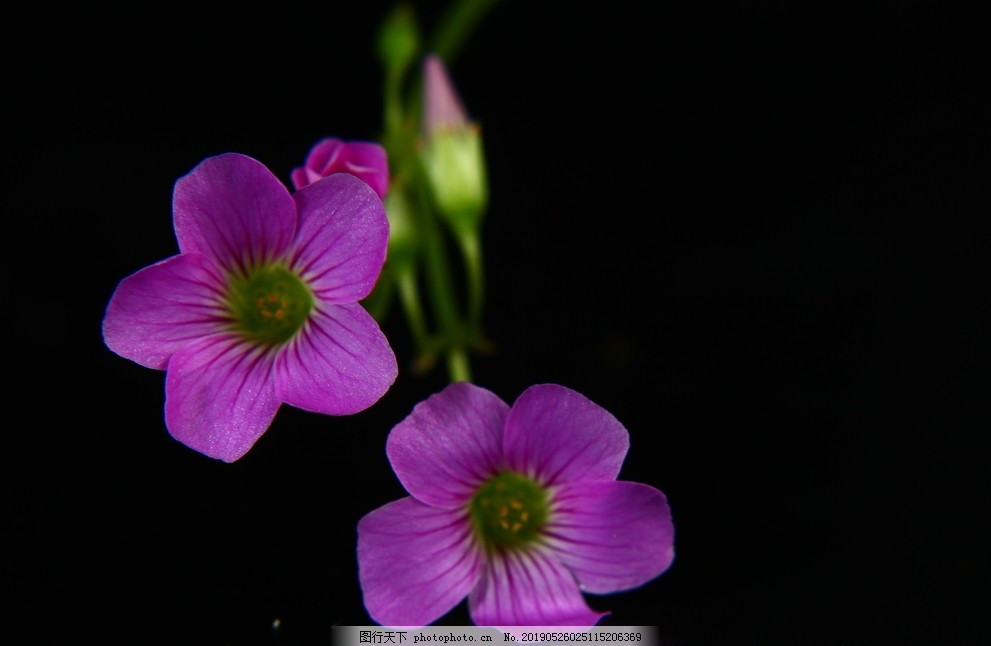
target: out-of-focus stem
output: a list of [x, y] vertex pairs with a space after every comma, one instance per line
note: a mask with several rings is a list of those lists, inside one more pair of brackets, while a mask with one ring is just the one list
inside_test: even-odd
[[399, 293], [414, 342], [417, 354], [421, 354], [427, 351], [428, 339], [426, 324], [421, 304], [421, 298], [415, 272], [410, 270], [399, 277], [398, 283]]
[[476, 26], [499, 0], [460, 0], [451, 4], [443, 16], [430, 42], [429, 50], [437, 54], [447, 61], [453, 61], [457, 56]]
[[452, 383], [462, 381], [471, 382], [471, 375], [469, 363], [467, 355], [462, 346], [448, 349], [447, 358], [447, 362], [449, 378]]
[[467, 278], [468, 302], [468, 326], [473, 339], [480, 337], [481, 333], [482, 317], [485, 296], [484, 291], [484, 269], [482, 259], [482, 253], [477, 231], [475, 235], [463, 235], [459, 237], [459, 241]]

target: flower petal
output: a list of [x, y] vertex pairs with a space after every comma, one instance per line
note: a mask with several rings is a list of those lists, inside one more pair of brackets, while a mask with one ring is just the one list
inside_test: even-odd
[[618, 474], [629, 446], [628, 432], [612, 414], [573, 390], [557, 385], [548, 384], [529, 387], [515, 402], [507, 420], [504, 445], [508, 467], [548, 485], [580, 480], [614, 480]]
[[304, 167], [297, 167], [292, 170], [290, 175], [292, 183], [297, 190], [315, 181], [321, 177]]
[[293, 169], [291, 177], [296, 190], [332, 174], [342, 172], [354, 175], [366, 183], [383, 199], [387, 192], [390, 177], [386, 151], [381, 145], [371, 142], [345, 142], [336, 138], [325, 138], [315, 145], [307, 157], [305, 167]]
[[201, 254], [186, 254], [169, 258], [139, 271], [121, 281], [110, 301], [103, 322], [103, 337], [108, 347], [117, 354], [150, 368], [165, 369], [169, 359], [177, 350], [199, 338], [216, 332], [225, 313], [220, 303], [222, 296], [222, 279], [216, 266]]
[[357, 554], [360, 580], [366, 608], [373, 619], [381, 624], [393, 626], [423, 626], [435, 621], [467, 596], [482, 575], [482, 552], [473, 544], [468, 516], [463, 510], [441, 510], [408, 497], [388, 504], [368, 514], [359, 521]]
[[211, 457], [232, 462], [243, 456], [269, 427], [280, 405], [271, 376], [272, 362], [271, 354], [262, 349], [250, 347], [236, 338], [219, 334], [200, 339], [176, 352], [169, 363], [166, 381], [166, 424], [171, 434], [182, 443]]
[[344, 305], [318, 305], [301, 333], [280, 351], [275, 364], [275, 376], [278, 397], [286, 403], [310, 411], [334, 415], [352, 414], [367, 408], [380, 399], [396, 379], [398, 370], [395, 355], [375, 320], [357, 303]]
[[292, 260], [293, 269], [304, 279], [323, 301], [335, 303], [353, 303], [368, 295], [376, 282], [385, 260], [389, 230], [383, 204], [367, 184], [351, 175], [338, 173], [305, 187], [294, 194], [300, 217], [300, 224]]
[[357, 177], [369, 185], [382, 200], [387, 193], [390, 177], [386, 151], [381, 145], [370, 142], [351, 142], [346, 145], [346, 153], [341, 170]]
[[606, 614], [594, 611], [587, 606], [571, 573], [553, 557], [538, 549], [509, 551], [491, 556], [479, 584], [469, 597], [470, 614], [477, 625], [498, 627], [526, 625], [535, 626], [593, 626]]
[[198, 252], [213, 258], [226, 269], [256, 264], [283, 256], [289, 249], [296, 230], [297, 220], [295, 206], [286, 187], [261, 163], [247, 156], [230, 153], [205, 159], [175, 185], [173, 200], [174, 225], [180, 248], [183, 253]]
[[442, 391], [417, 404], [410, 415], [391, 430], [387, 442], [387, 455], [398, 478], [409, 493], [422, 502], [446, 508], [460, 507], [466, 503], [481, 484], [502, 468], [501, 442], [508, 406], [490, 391], [464, 382], [449, 385]]
[[424, 93], [423, 130], [428, 136], [445, 129], [451, 130], [463, 128], [467, 125], [467, 119], [466, 112], [456, 91], [449, 77], [442, 59], [435, 55], [428, 55], [424, 60], [423, 66], [424, 84]]
[[548, 545], [552, 547], [556, 556], [573, 572], [583, 592], [608, 593], [635, 588], [658, 576], [669, 567], [674, 557], [674, 528], [666, 498], [662, 492], [645, 484], [621, 481], [602, 481], [598, 482], [575, 482], [562, 485], [553, 496], [555, 510], [546, 531]]
[[308, 155], [306, 161], [306, 166], [308, 169], [322, 177], [327, 175], [334, 167], [339, 165], [338, 161], [344, 151], [344, 142], [338, 138], [328, 137], [315, 144]]

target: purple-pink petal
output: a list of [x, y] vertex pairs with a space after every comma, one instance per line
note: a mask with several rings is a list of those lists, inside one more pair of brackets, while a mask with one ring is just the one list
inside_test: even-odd
[[309, 320], [298, 335], [279, 350], [274, 369], [274, 378], [279, 398], [289, 404], [310, 411], [334, 415], [352, 414], [367, 408], [380, 399], [396, 379], [398, 369], [395, 356], [386, 338], [373, 318], [357, 303], [338, 305], [318, 303]]
[[224, 268], [242, 267], [281, 257], [289, 250], [297, 225], [295, 205], [286, 187], [261, 163], [244, 155], [229, 153], [205, 159], [175, 185], [173, 200], [174, 227], [182, 253], [201, 253], [214, 259]]
[[306, 160], [306, 167], [321, 176], [326, 176], [330, 170], [340, 165], [339, 159], [343, 155], [345, 148], [345, 142], [337, 138], [325, 138], [316, 144], [309, 153]]
[[388, 222], [382, 202], [365, 183], [348, 174], [337, 174], [303, 188], [293, 195], [299, 212], [299, 230], [294, 243], [291, 265], [322, 301], [333, 303], [353, 303], [367, 296], [373, 288], [385, 261], [389, 232]]
[[529, 387], [514, 403], [507, 421], [503, 447], [509, 468], [528, 475], [547, 485], [583, 480], [614, 480], [619, 472], [629, 446], [628, 432], [613, 415], [577, 392], [559, 385], [546, 384]]
[[196, 339], [218, 331], [225, 313], [221, 305], [223, 279], [217, 267], [201, 254], [186, 254], [169, 258], [139, 271], [120, 282], [110, 301], [103, 322], [103, 334], [105, 342], [112, 351], [141, 365], [155, 369], [165, 369], [170, 358], [177, 350]]
[[291, 177], [295, 189], [300, 189], [321, 179], [336, 173], [347, 173], [357, 177], [368, 184], [383, 200], [387, 192], [390, 176], [386, 151], [381, 145], [371, 142], [346, 142], [336, 138], [325, 138], [315, 145], [307, 157], [305, 166], [292, 170]]
[[423, 69], [425, 90], [424, 94], [423, 131], [429, 136], [440, 130], [449, 130], [463, 128], [467, 125], [467, 118], [465, 110], [456, 92], [441, 58], [435, 55], [425, 57]]
[[364, 516], [357, 526], [358, 538], [357, 552], [360, 581], [368, 614], [380, 624], [391, 626], [422, 626], [431, 623], [446, 613], [467, 596], [479, 580], [482, 568], [482, 552], [473, 542], [468, 514], [463, 510], [444, 510], [426, 505], [408, 496], [388, 504]]
[[271, 353], [263, 349], [253, 347], [228, 334], [217, 334], [199, 339], [177, 351], [169, 362], [166, 383], [165, 419], [169, 431], [180, 442], [211, 457], [232, 462], [243, 456], [269, 427], [280, 405], [271, 376], [273, 359]]
[[290, 177], [293, 185], [298, 190], [323, 177], [305, 167], [297, 167], [291, 171]]
[[388, 437], [386, 451], [395, 473], [409, 493], [422, 502], [450, 509], [463, 506], [483, 482], [502, 469], [501, 443], [508, 406], [490, 391], [464, 382], [453, 384], [415, 406], [411, 414], [393, 428]]
[[573, 572], [582, 590], [591, 593], [608, 593], [635, 588], [658, 576], [669, 567], [674, 557], [674, 529], [669, 508], [663, 492], [644, 484], [622, 481], [569, 482], [557, 488], [553, 497], [555, 510], [546, 531], [546, 540], [556, 556]]
[[551, 555], [542, 550], [536, 548], [511, 551], [491, 555], [478, 585], [469, 597], [470, 613], [475, 624], [495, 627], [527, 625], [534, 626], [593, 626], [605, 614], [594, 611], [587, 606], [571, 573]]
[[378, 144], [367, 142], [349, 142], [347, 146], [347, 154], [343, 167], [343, 171], [351, 174], [366, 182], [383, 200], [388, 190], [390, 175], [386, 152], [384, 148]]

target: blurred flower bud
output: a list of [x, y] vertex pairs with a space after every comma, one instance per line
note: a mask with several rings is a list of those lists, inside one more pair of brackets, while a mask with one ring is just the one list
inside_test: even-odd
[[424, 61], [424, 95], [423, 128], [425, 144], [421, 152], [421, 158], [439, 211], [459, 235], [475, 235], [487, 202], [487, 177], [480, 132], [478, 125], [468, 121], [463, 107], [449, 79], [440, 57], [430, 55]]
[[385, 197], [389, 183], [389, 171], [386, 151], [380, 144], [369, 142], [346, 142], [336, 138], [326, 138], [317, 143], [311, 150], [306, 159], [305, 166], [294, 169], [291, 174], [293, 185], [297, 190], [333, 173], [346, 173], [354, 175], [370, 186], [381, 198]]
[[420, 37], [413, 10], [407, 3], [399, 3], [387, 16], [380, 27], [377, 43], [379, 57], [386, 69], [391, 73], [397, 75], [403, 74], [417, 56], [420, 50]]

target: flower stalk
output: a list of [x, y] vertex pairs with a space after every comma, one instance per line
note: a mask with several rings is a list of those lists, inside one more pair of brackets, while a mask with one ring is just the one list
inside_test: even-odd
[[[378, 55], [383, 68], [383, 133], [380, 141], [387, 152], [392, 173], [386, 205], [393, 232], [384, 276], [388, 278], [371, 296], [373, 314], [384, 317], [388, 310], [385, 301], [398, 300], [407, 322], [416, 355], [412, 363], [415, 372], [424, 373], [442, 361], [452, 382], [471, 380], [471, 354], [489, 348], [483, 330], [485, 284], [480, 225], [487, 205], [488, 186], [479, 126], [469, 121], [442, 62], [454, 58], [484, 15], [495, 5], [496, 0], [464, 0], [453, 3], [429, 39], [423, 38], [411, 5], [400, 4], [383, 20], [378, 37]], [[428, 56], [421, 48], [423, 41], [431, 44]], [[456, 275], [454, 268], [460, 268], [463, 280]], [[454, 263], [451, 253], [461, 257]]]

